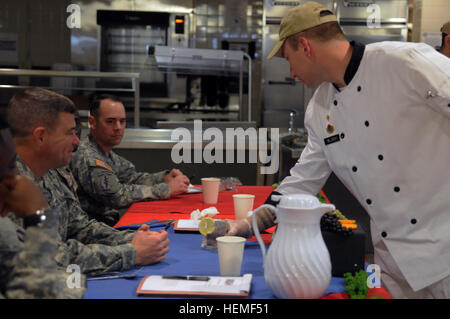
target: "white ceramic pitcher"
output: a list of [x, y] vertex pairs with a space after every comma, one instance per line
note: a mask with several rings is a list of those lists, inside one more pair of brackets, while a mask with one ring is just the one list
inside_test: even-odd
[[[274, 294], [279, 298], [319, 298], [327, 291], [331, 278], [331, 265], [329, 253], [322, 236], [320, 228], [320, 222], [322, 215], [335, 209], [334, 205], [320, 203], [316, 196], [301, 194], [291, 195], [272, 195], [273, 200], [280, 200], [277, 208], [267, 204], [261, 206], [253, 211], [253, 229], [262, 250], [265, 281]], [[263, 208], [269, 208], [275, 211], [278, 219], [278, 227], [272, 243], [267, 254], [257, 226], [257, 212]]]

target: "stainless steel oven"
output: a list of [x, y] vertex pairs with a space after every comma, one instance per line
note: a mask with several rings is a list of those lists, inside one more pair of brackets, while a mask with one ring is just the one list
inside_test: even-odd
[[140, 87], [141, 97], [177, 97], [184, 98], [185, 92], [185, 83], [172, 74], [168, 74], [158, 71], [151, 51], [154, 46], [158, 45], [178, 47], [188, 47], [190, 43], [190, 28], [191, 14], [185, 13], [152, 12], [144, 11], [105, 10], [97, 10], [97, 23], [100, 27], [99, 35], [100, 41], [98, 58], [99, 70], [107, 72], [131, 72], [140, 73]]

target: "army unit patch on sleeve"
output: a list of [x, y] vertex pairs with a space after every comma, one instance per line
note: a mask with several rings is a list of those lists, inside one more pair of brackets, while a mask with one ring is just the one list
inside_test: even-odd
[[113, 172], [112, 168], [103, 161], [102, 161], [98, 159], [96, 159], [96, 166], [98, 166], [106, 169], [110, 171], [111, 172]]

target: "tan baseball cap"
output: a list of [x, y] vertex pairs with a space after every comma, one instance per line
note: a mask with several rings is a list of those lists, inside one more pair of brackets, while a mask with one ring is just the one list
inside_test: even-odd
[[440, 31], [443, 33], [447, 34], [448, 36], [450, 33], [450, 21], [449, 21], [443, 25]]
[[[336, 17], [329, 9], [318, 3], [310, 1], [312, 2], [306, 2], [287, 11], [287, 12], [281, 21], [279, 32], [279, 40], [267, 58], [270, 59], [275, 56], [282, 57], [281, 49], [287, 37], [297, 33], [317, 26], [327, 22], [337, 21]], [[330, 13], [332, 14], [325, 14]]]

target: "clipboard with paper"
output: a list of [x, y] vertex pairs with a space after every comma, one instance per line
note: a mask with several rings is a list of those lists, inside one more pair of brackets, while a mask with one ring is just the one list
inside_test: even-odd
[[237, 277], [215, 276], [167, 276], [153, 275], [144, 277], [139, 284], [137, 291], [137, 295], [155, 295], [178, 296], [220, 297], [248, 298], [250, 291], [252, 278], [252, 274], [245, 274], [242, 276]]

